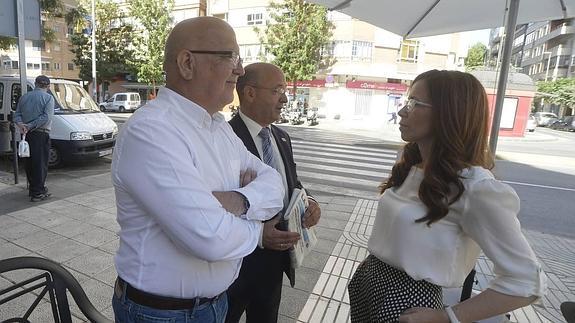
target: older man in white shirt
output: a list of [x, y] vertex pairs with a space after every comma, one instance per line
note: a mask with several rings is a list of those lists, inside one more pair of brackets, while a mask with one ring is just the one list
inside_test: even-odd
[[160, 90], [156, 99], [140, 109], [124, 126], [117, 143], [112, 165], [112, 177], [116, 193], [118, 220], [120, 227], [120, 245], [115, 260], [118, 277], [112, 301], [117, 322], [153, 322], [170, 319], [174, 322], [223, 322], [227, 308], [226, 290], [237, 277], [243, 257], [251, 253], [257, 245], [263, 229], [262, 221], [269, 219], [282, 209], [284, 192], [282, 181], [278, 173], [248, 152], [219, 112], [223, 106], [232, 100], [236, 79], [244, 73], [234, 32], [228, 24], [217, 18], [202, 17], [185, 20], [176, 25], [168, 37], [165, 55], [166, 87]]

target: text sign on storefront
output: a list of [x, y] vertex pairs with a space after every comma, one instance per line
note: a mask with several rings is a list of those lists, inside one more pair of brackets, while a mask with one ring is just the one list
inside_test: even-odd
[[[322, 79], [314, 79], [316, 80], [304, 81], [297, 81], [296, 83], [296, 87], [301, 88], [299, 87], [308, 88], [320, 88], [325, 87], [325, 85], [326, 81]], [[293, 87], [293, 82], [288, 82], [287, 85], [288, 89]]]
[[404, 84], [394, 83], [376, 82], [370, 81], [346, 81], [346, 88], [359, 89], [364, 89], [381, 90], [399, 92], [407, 92], [407, 85]]

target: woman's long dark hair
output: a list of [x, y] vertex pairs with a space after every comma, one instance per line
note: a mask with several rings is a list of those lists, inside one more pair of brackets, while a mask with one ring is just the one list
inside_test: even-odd
[[[425, 165], [424, 178], [419, 188], [418, 196], [428, 209], [427, 214], [415, 222], [426, 222], [428, 226], [441, 219], [447, 215], [449, 206], [460, 198], [465, 190], [459, 175], [460, 170], [473, 166], [481, 166], [488, 169], [493, 168], [493, 160], [488, 149], [489, 110], [487, 96], [481, 83], [471, 74], [455, 71], [446, 71], [432, 70], [418, 75], [412, 85], [418, 82], [423, 82], [428, 91], [432, 106], [432, 132], [433, 139], [430, 156]], [[413, 142], [405, 145], [401, 159], [392, 168], [391, 176], [380, 186], [381, 194], [388, 188], [401, 186], [412, 167], [422, 162], [421, 155], [417, 143]]]

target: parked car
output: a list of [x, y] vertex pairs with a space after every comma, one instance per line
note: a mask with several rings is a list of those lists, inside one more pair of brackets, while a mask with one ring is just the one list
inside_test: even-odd
[[[118, 131], [117, 125], [105, 114], [100, 112], [97, 105], [79, 84], [71, 81], [51, 78], [49, 92], [55, 99], [55, 108], [50, 135], [51, 143], [48, 161], [49, 167], [56, 167], [67, 161], [93, 159], [112, 154]], [[0, 121], [9, 120], [10, 112], [15, 110], [21, 95], [20, 78], [3, 75], [0, 79]], [[34, 79], [28, 78], [27, 91], [32, 91], [35, 85]]]
[[535, 115], [530, 114], [527, 121], [526, 130], [530, 132], [534, 132], [536, 127], [537, 127], [537, 122], [534, 116]]
[[555, 113], [547, 112], [536, 112], [534, 116], [538, 126], [547, 126], [553, 122], [554, 121], [558, 119], [557, 115]]
[[119, 111], [117, 112], [133, 111], [137, 109], [141, 106], [141, 101], [139, 93], [133, 92], [126, 92], [124, 93], [117, 93], [107, 100], [99, 104], [100, 110], [101, 112], [110, 111]]
[[555, 121], [549, 125], [549, 128], [558, 130], [571, 131], [575, 131], [575, 117], [573, 116], [568, 116], [566, 117]]

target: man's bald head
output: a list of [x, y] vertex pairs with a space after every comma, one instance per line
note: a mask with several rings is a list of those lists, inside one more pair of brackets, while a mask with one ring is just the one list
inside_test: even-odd
[[264, 86], [265, 88], [267, 81], [267, 77], [273, 74], [279, 74], [284, 75], [281, 69], [275, 65], [268, 63], [254, 63], [249, 65], [244, 68], [245, 72], [243, 76], [239, 77], [237, 82], [236, 89], [238, 95], [241, 99], [243, 95], [243, 91], [246, 85]]
[[273, 64], [265, 63], [255, 63], [245, 67], [245, 74], [239, 78], [236, 87], [240, 101], [240, 108], [243, 114], [264, 127], [278, 120], [281, 112], [284, 107], [287, 100], [285, 93], [286, 84], [284, 75], [281, 69]]
[[171, 31], [167, 39], [166, 43], [164, 63], [164, 69], [169, 77], [170, 70], [176, 68], [178, 54], [183, 50], [189, 49], [196, 50], [223, 50], [219, 47], [223, 43], [230, 41], [235, 42], [235, 34], [231, 26], [221, 19], [213, 17], [204, 17], [186, 19], [177, 24]]
[[244, 73], [243, 68], [239, 59], [239, 49], [233, 29], [223, 20], [212, 17], [199, 17], [182, 21], [173, 28], [168, 37], [166, 44], [164, 64], [164, 69], [166, 73], [166, 87], [201, 106], [211, 114], [221, 110], [225, 105], [233, 100], [233, 91], [238, 77]]

